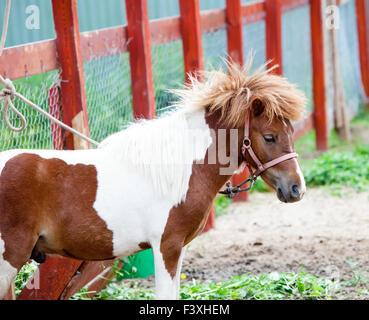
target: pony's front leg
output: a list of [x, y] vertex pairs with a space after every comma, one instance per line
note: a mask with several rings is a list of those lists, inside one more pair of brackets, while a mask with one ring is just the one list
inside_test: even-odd
[[[153, 250], [155, 267], [155, 283], [156, 299], [161, 300], [170, 300], [179, 299], [179, 287], [182, 258], [183, 258], [184, 250], [182, 247], [175, 248], [173, 247], [169, 250], [172, 252], [166, 252], [162, 253], [160, 250], [160, 246], [153, 246]], [[166, 261], [166, 259], [170, 259], [170, 261]], [[171, 267], [174, 265], [174, 268]]]

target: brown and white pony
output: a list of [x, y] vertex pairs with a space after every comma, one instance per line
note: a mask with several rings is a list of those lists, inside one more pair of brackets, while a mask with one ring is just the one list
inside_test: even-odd
[[[201, 82], [193, 78], [191, 85], [177, 92], [180, 97], [175, 109], [159, 119], [138, 122], [107, 138], [98, 149], [67, 151], [39, 150], [11, 150], [0, 153], [0, 299], [4, 296], [17, 272], [31, 258], [41, 262], [46, 254], [55, 254], [83, 260], [103, 260], [130, 255], [144, 249], [152, 248], [155, 262], [156, 297], [160, 299], [174, 299], [179, 297], [180, 270], [185, 246], [202, 231], [212, 204], [220, 189], [245, 159], [254, 167], [254, 160], [247, 155], [244, 160], [241, 151], [246, 117], [250, 113], [250, 139], [255, 153], [262, 163], [266, 162], [294, 151], [293, 130], [290, 121], [299, 119], [303, 114], [306, 102], [304, 95], [285, 79], [261, 68], [250, 75], [251, 61], [242, 69], [230, 63], [228, 72], [212, 71], [205, 74], [207, 81]], [[279, 198], [286, 203], [300, 200], [305, 192], [305, 182], [297, 159], [293, 158], [282, 162], [264, 171], [261, 176], [266, 183], [276, 190]]]

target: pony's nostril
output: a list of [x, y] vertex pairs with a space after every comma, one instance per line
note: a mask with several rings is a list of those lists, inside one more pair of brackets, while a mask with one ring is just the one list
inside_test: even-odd
[[300, 187], [296, 184], [295, 183], [292, 187], [292, 194], [294, 197], [298, 197], [300, 194]]

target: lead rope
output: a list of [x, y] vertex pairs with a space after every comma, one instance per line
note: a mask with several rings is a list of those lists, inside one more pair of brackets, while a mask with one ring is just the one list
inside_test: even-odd
[[[258, 177], [251, 177], [249, 178], [238, 185], [233, 187], [230, 182], [229, 180], [226, 184], [227, 187], [223, 190], [219, 191], [220, 194], [224, 194], [225, 195], [229, 198], [232, 198], [237, 194], [241, 192], [243, 192], [251, 190], [257, 178]], [[244, 188], [241, 189], [242, 186], [250, 182], [250, 184], [248, 187]]]
[[[9, 129], [15, 132], [20, 132], [24, 130], [27, 126], [27, 122], [25, 118], [21, 112], [14, 106], [13, 101], [15, 97], [19, 98], [28, 105], [44, 116], [48, 119], [54, 122], [66, 130], [67, 130], [78, 136], [88, 142], [96, 146], [99, 146], [99, 143], [81, 133], [57, 119], [29, 100], [16, 91], [16, 89], [14, 85], [10, 79], [4, 78], [0, 74], [0, 81], [5, 87], [0, 91], [0, 102], [3, 102], [3, 114], [4, 120], [6, 124]], [[8, 27], [9, 17], [10, 12], [11, 0], [7, 0], [7, 4], [5, 13], [3, 29], [2, 36], [0, 44], [0, 56], [1, 56], [5, 43], [6, 36]], [[9, 107], [19, 118], [23, 124], [19, 127], [15, 127], [10, 123], [7, 110], [8, 111]]]

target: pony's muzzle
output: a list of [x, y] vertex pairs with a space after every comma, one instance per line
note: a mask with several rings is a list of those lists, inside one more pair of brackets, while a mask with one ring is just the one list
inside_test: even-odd
[[279, 200], [283, 202], [288, 203], [296, 202], [302, 199], [305, 192], [305, 188], [301, 187], [298, 183], [294, 183], [284, 186], [281, 185], [277, 187], [277, 196]]

